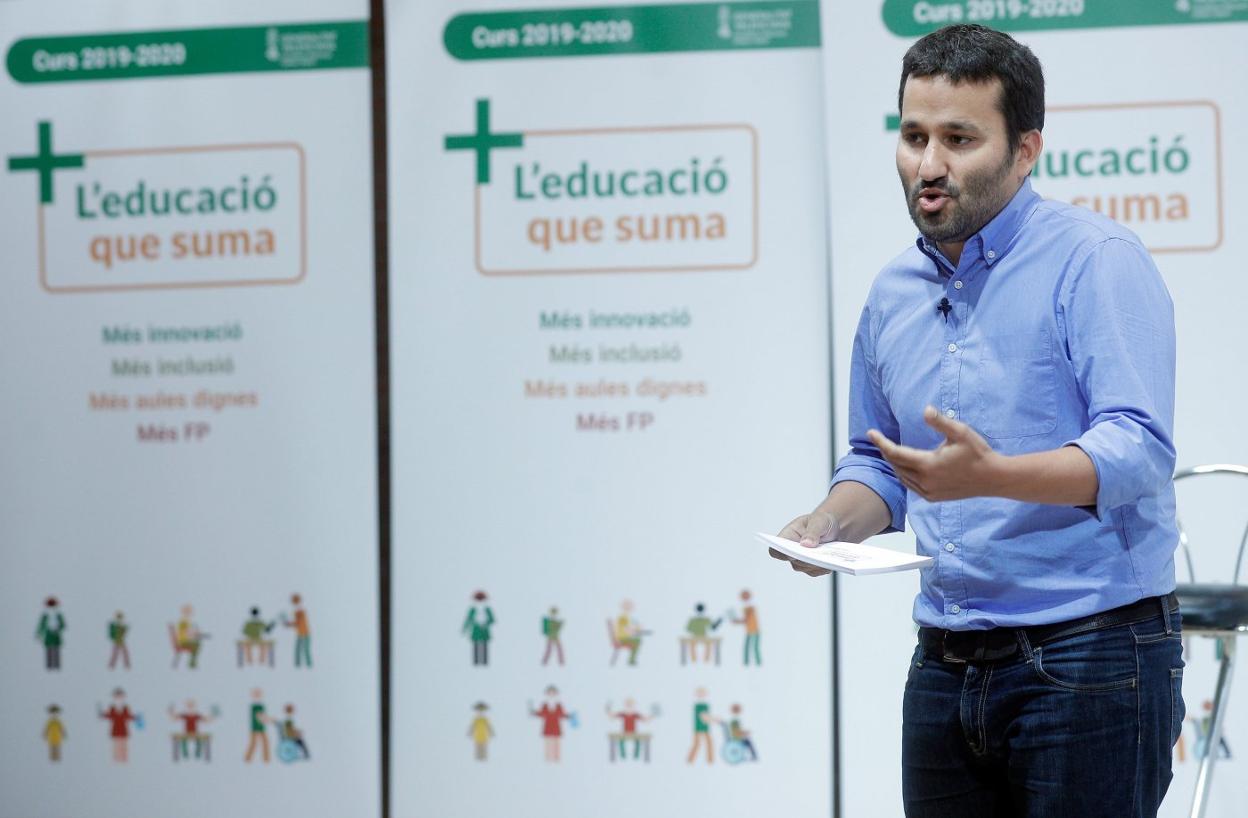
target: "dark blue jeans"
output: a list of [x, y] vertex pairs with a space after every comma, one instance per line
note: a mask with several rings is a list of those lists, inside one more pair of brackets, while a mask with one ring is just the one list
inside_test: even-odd
[[992, 663], [956, 663], [916, 650], [909, 669], [903, 704], [903, 796], [907, 818], [1085, 818], [1126, 818], [1155, 816], [1172, 778], [1171, 755], [1186, 715], [1181, 690], [1183, 663], [1179, 615], [1159, 612], [1147, 621], [1107, 628], [1034, 646], [1018, 631], [1019, 651], [1012, 657]]

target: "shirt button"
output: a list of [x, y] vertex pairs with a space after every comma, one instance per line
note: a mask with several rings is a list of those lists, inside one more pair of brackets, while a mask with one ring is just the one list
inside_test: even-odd
[[995, 251], [990, 249], [986, 253], [986, 257], [991, 260], [991, 259], [995, 259], [996, 255]]
[[959, 614], [962, 610], [959, 605], [953, 604], [949, 610], [954, 614]]
[[947, 552], [951, 552], [955, 551], [955, 544], [951, 542], [945, 544], [945, 549]]
[[950, 343], [947, 347], [948, 352], [953, 353], [957, 351], [957, 347], [956, 343]]
[[954, 409], [950, 408], [945, 410], [946, 417], [953, 419], [956, 415], [956, 411]]
[[963, 288], [963, 282], [960, 280], [956, 280], [954, 284], [955, 289], [959, 290]]

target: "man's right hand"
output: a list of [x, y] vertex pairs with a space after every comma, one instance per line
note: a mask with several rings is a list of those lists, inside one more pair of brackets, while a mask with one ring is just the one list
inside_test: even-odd
[[[777, 536], [799, 543], [802, 547], [813, 548], [822, 543], [833, 541], [837, 538], [839, 527], [834, 517], [829, 513], [822, 511], [816, 511], [798, 517], [788, 524]], [[792, 569], [814, 577], [824, 576], [831, 571], [791, 558], [773, 548], [768, 551], [773, 558], [790, 562]]]

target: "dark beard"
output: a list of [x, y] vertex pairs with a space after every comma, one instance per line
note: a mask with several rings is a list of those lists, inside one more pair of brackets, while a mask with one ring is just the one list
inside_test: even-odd
[[[930, 241], [938, 243], [962, 242], [970, 238], [1002, 210], [1013, 194], [999, 202], [996, 197], [1003, 181], [1012, 171], [1015, 157], [1011, 150], [999, 167], [967, 176], [961, 186], [949, 182], [946, 177], [928, 182], [921, 180], [911, 187], [903, 180], [903, 186], [911, 219], [922, 235]], [[918, 208], [919, 193], [926, 188], [938, 188], [950, 196], [951, 201], [935, 215], [937, 220], [933, 221]], [[950, 213], [950, 205], [956, 205]]]

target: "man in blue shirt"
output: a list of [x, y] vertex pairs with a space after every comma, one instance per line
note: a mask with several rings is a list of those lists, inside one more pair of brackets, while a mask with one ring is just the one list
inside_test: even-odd
[[[1175, 348], [1172, 304], [1159, 273], [1137, 238], [1118, 224], [1089, 211], [1039, 198], [1027, 180], [1043, 145], [1044, 87], [1041, 66], [1031, 51], [1006, 35], [978, 25], [949, 26], [919, 40], [903, 58], [897, 168], [919, 240], [880, 272], [864, 306], [853, 347], [849, 412], [851, 451], [839, 461], [827, 499], [780, 533], [807, 546], [913, 528], [919, 552], [933, 558], [912, 611], [920, 631], [903, 702], [903, 795], [907, 816], [1153, 816], [1171, 780], [1171, 750], [1182, 724], [1180, 621], [1174, 597], [1173, 421]], [[816, 576], [821, 570], [794, 560], [792, 568]]]

